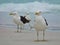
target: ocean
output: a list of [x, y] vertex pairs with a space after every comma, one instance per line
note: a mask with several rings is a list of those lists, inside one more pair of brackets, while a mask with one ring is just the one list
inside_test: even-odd
[[[34, 13], [37, 11], [42, 11], [42, 14], [41, 15], [46, 18], [47, 21], [49, 25], [48, 26], [49, 29], [52, 30], [60, 30], [60, 0], [55, 1], [57, 0], [1, 0], [0, 3], [0, 27], [5, 27], [16, 28], [16, 26], [13, 22], [13, 19], [11, 15], [10, 17], [9, 13], [12, 11], [16, 11], [19, 12], [19, 15], [26, 15], [26, 12], [28, 12], [32, 19], [31, 26], [34, 22], [33, 23], [34, 17]], [[27, 25], [27, 27], [28, 27], [28, 26]]]
[[44, 2], [52, 4], [60, 4], [60, 0], [0, 0], [0, 4], [5, 3], [24, 3], [37, 1], [40, 2]]

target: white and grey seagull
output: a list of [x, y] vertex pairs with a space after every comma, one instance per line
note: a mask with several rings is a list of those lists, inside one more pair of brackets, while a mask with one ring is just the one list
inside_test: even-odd
[[22, 27], [25, 25], [23, 24], [29, 23], [31, 18], [30, 17], [28, 14], [28, 12], [26, 16], [18, 16], [20, 15], [16, 12], [11, 12], [8, 14], [13, 16], [13, 20], [14, 22], [17, 26], [17, 32], [19, 32], [19, 25], [20, 27], [20, 33], [22, 29]]
[[47, 28], [48, 24], [46, 20], [46, 19], [41, 16], [41, 11], [37, 11], [36, 13], [35, 11], [35, 18], [34, 27], [37, 32], [37, 40], [35, 41], [40, 41], [42, 40], [39, 40], [39, 36], [38, 38], [39, 35], [39, 31], [43, 31], [43, 40], [42, 41], [44, 41], [45, 41], [44, 37], [45, 35], [45, 31]]

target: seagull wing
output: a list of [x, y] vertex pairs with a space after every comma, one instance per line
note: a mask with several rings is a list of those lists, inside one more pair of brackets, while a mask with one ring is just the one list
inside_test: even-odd
[[45, 21], [47, 26], [48, 26], [47, 20], [44, 18]]

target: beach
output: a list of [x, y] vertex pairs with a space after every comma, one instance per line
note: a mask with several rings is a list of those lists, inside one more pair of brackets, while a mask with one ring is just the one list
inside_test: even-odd
[[[57, 0], [1, 0], [0, 3], [0, 45], [60, 45], [60, 0], [55, 1]], [[47, 41], [42, 41], [38, 42], [34, 41], [37, 39], [36, 30], [29, 30], [31, 25], [32, 28], [34, 26], [34, 22], [35, 16], [34, 16], [36, 11], [41, 11], [42, 12], [41, 15], [47, 20], [48, 24], [48, 28], [45, 32], [45, 40]], [[26, 13], [29, 13], [29, 15], [31, 18], [30, 27], [27, 23], [24, 27], [24, 31], [23, 29], [21, 33], [19, 31], [18, 33], [16, 27], [17, 27], [15, 23], [14, 25], [13, 18], [13, 17], [9, 15], [11, 13], [9, 12], [14, 12], [14, 11], [18, 12], [18, 15], [21, 16], [26, 16]], [[43, 38], [43, 34], [41, 30], [39, 34], [39, 39], [42, 40]]]
[[[46, 41], [35, 42], [34, 39], [35, 41], [37, 37], [36, 36], [36, 31], [34, 29], [33, 31], [29, 30], [22, 30], [21, 34], [20, 32], [16, 32], [16, 27], [15, 29], [13, 28], [1, 27], [0, 28], [0, 45], [60, 45], [60, 31], [45, 31], [45, 40], [48, 40]], [[43, 38], [42, 34], [42, 30], [40, 33], [39, 39], [42, 40], [42, 36]]]

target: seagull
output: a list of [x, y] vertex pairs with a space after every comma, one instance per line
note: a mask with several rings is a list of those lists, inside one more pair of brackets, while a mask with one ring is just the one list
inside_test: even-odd
[[34, 23], [34, 27], [37, 32], [37, 40], [35, 41], [40, 41], [42, 40], [39, 40], [38, 35], [39, 37], [39, 31], [43, 31], [43, 40], [41, 41], [46, 41], [45, 40], [44, 38], [45, 34], [45, 30], [47, 29], [48, 24], [46, 19], [41, 16], [41, 11], [37, 11], [36, 13], [35, 11], [35, 18]]
[[13, 21], [17, 26], [17, 32], [19, 32], [19, 25], [20, 27], [20, 33], [22, 29], [24, 25], [24, 24], [28, 23], [32, 20], [29, 19], [31, 19], [29, 15], [28, 16], [28, 12], [27, 15], [23, 16], [19, 16], [18, 12], [10, 12], [9, 15], [12, 15], [13, 19]]

